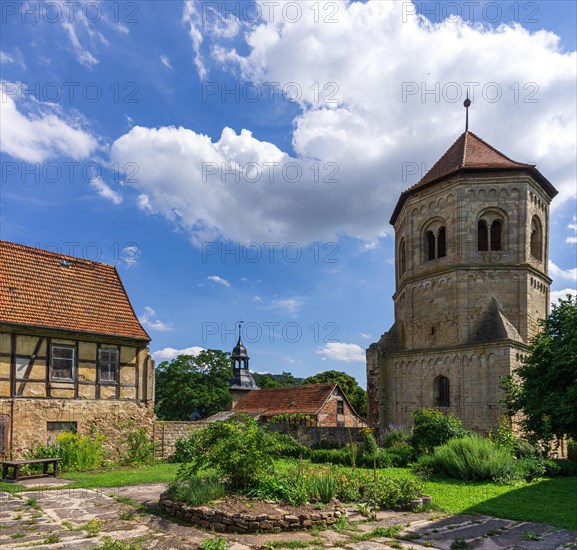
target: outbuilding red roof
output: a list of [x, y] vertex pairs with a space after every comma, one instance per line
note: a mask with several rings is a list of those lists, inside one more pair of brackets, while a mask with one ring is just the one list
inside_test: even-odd
[[314, 415], [319, 412], [338, 384], [334, 383], [327, 383], [323, 384], [312, 384], [300, 386], [293, 386], [278, 388], [261, 389], [252, 391], [241, 398], [234, 407], [235, 412], [257, 413], [267, 416], [283, 414], [305, 414]]
[[118, 273], [114, 266], [4, 241], [0, 241], [0, 323], [6, 323], [110, 335], [147, 341], [151, 338], [142, 327], [132, 307]]
[[533, 164], [522, 163], [514, 161], [490, 145], [472, 132], [466, 130], [424, 176], [421, 180], [402, 193], [394, 210], [390, 223], [394, 224], [406, 199], [412, 194], [420, 190], [431, 186], [460, 171], [481, 171], [522, 170], [530, 172], [531, 174], [548, 194], [552, 198], [557, 194], [557, 190], [537, 169]]

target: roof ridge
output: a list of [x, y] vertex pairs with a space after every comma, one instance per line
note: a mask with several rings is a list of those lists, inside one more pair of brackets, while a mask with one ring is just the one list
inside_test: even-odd
[[5, 245], [11, 248], [18, 248], [33, 251], [37, 254], [39, 253], [46, 256], [51, 256], [57, 259], [70, 259], [76, 262], [80, 262], [102, 266], [116, 270], [116, 266], [108, 263], [79, 257], [52, 251], [32, 246], [22, 244], [0, 239], [0, 246]]

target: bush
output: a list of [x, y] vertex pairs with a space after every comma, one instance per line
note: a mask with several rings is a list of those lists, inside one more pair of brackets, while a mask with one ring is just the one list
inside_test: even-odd
[[121, 465], [128, 465], [132, 466], [149, 464], [155, 461], [154, 451], [155, 449], [154, 443], [149, 438], [148, 434], [144, 428], [135, 428], [134, 423], [131, 421], [122, 427], [125, 432], [125, 438], [120, 442], [126, 445], [125, 451], [121, 461]]
[[178, 438], [175, 443], [175, 452], [170, 456], [170, 461], [174, 463], [187, 463], [192, 462], [196, 439], [193, 431], [188, 437]]
[[226, 479], [231, 488], [241, 490], [256, 487], [260, 478], [272, 471], [273, 461], [273, 454], [270, 447], [270, 438], [268, 433], [259, 428], [255, 420], [246, 415], [238, 419], [215, 422], [191, 434], [189, 441], [190, 460], [188, 465], [182, 466], [177, 476], [180, 480], [195, 476], [202, 467], [214, 468], [219, 475]]
[[94, 468], [101, 466], [103, 458], [103, 446], [104, 436], [93, 431], [87, 435], [81, 436], [76, 433], [66, 432], [59, 435], [56, 439], [56, 445], [58, 448], [58, 456], [62, 458], [60, 465], [63, 470], [74, 470], [79, 471]]
[[545, 469], [545, 475], [549, 477], [562, 476], [577, 476], [577, 462], [571, 460], [561, 459], [543, 460]]
[[432, 460], [427, 460], [427, 466], [432, 467], [434, 472], [450, 477], [466, 480], [490, 480], [502, 473], [508, 467], [512, 464], [512, 457], [508, 451], [495, 445], [488, 439], [476, 435], [472, 435], [467, 437], [452, 439], [445, 444], [435, 449]]
[[283, 501], [292, 505], [300, 505], [304, 504], [308, 501], [309, 495], [304, 477], [301, 472], [294, 475], [290, 472], [284, 475], [264, 475], [258, 482], [257, 486], [248, 492], [249, 496], [266, 500]]
[[382, 441], [382, 446], [386, 448], [410, 445], [411, 443], [411, 430], [407, 428], [403, 427], [396, 427], [389, 426], [384, 435]]
[[176, 502], [183, 502], [193, 506], [202, 505], [223, 497], [227, 494], [226, 486], [220, 481], [216, 475], [205, 477], [192, 477], [185, 479], [178, 479], [171, 483], [167, 491], [167, 496], [172, 500]]
[[273, 455], [278, 458], [307, 458], [310, 453], [310, 449], [291, 436], [287, 434], [276, 432], [269, 432], [270, 442], [269, 440], [270, 449]]
[[370, 455], [368, 456], [373, 456], [377, 454], [379, 449], [378, 445], [371, 429], [365, 429], [362, 431], [363, 435], [363, 445], [362, 450], [363, 454]]
[[435, 409], [416, 409], [413, 413], [414, 425], [412, 430], [411, 443], [418, 454], [429, 454], [433, 452], [434, 448], [442, 445], [451, 439], [456, 438], [463, 438], [470, 433], [462, 427], [461, 420], [450, 414], [447, 415], [440, 411]]
[[543, 461], [537, 458], [533, 457], [531, 458], [525, 458], [514, 461], [507, 465], [505, 465], [501, 471], [493, 477], [493, 481], [500, 484], [506, 484], [506, 485], [524, 481], [531, 481], [544, 475], [546, 469]]

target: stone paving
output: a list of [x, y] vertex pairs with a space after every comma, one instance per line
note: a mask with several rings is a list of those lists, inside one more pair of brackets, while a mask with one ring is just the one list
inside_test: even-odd
[[[164, 483], [109, 489], [68, 489], [64, 487], [50, 490], [25, 491], [16, 495], [0, 492], [0, 547], [7, 550], [32, 548], [45, 549], [87, 549], [174, 550], [199, 548], [203, 541], [217, 536], [162, 516], [157, 509], [158, 496], [166, 489]], [[322, 548], [344, 548], [352, 550], [374, 550], [392, 548], [403, 548], [407, 550], [466, 548], [473, 550], [561, 550], [577, 547], [577, 532], [552, 528], [544, 524], [526, 523], [483, 516], [465, 515], [447, 516], [429, 512], [380, 512], [375, 521], [367, 521], [353, 508], [349, 508], [347, 518], [331, 529], [272, 535], [226, 535], [228, 550], [246, 550], [297, 547], [315, 550]], [[399, 525], [397, 535], [389, 529]]]

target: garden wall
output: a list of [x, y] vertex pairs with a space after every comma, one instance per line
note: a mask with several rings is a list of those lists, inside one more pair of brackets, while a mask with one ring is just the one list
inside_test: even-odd
[[345, 446], [352, 441], [354, 443], [362, 443], [363, 437], [361, 431], [366, 428], [332, 427], [321, 427], [299, 426], [288, 424], [270, 424], [270, 430], [283, 433], [290, 435], [296, 439], [301, 443], [309, 447], [317, 446], [326, 443], [341, 447]]
[[205, 427], [210, 423], [202, 421], [156, 421], [154, 427], [154, 434], [155, 454], [157, 459], [166, 460], [174, 453], [176, 441], [180, 438], [186, 438], [192, 432]]

